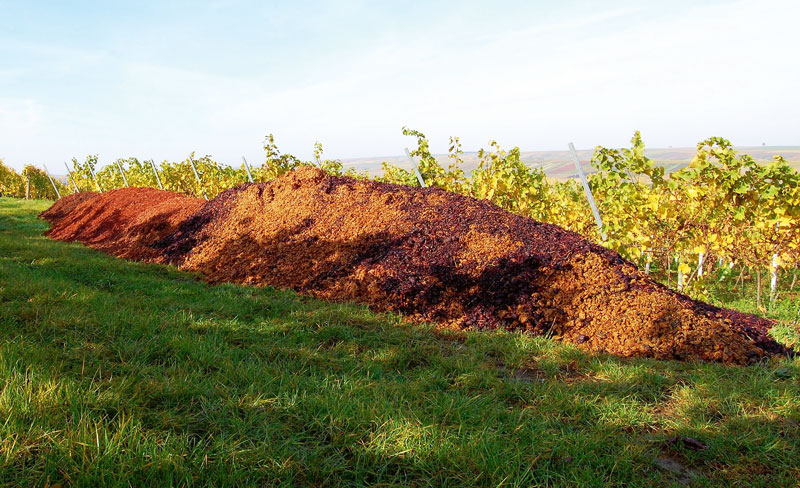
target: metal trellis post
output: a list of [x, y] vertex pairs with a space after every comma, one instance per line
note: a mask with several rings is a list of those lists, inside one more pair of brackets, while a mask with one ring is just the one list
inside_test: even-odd
[[68, 173], [68, 181], [70, 178], [76, 191], [76, 193], [80, 193], [80, 191], [77, 185], [76, 181], [69, 168], [69, 167], [65, 161], [64, 163]]
[[770, 304], [772, 305], [776, 299], [777, 291], [778, 270], [778, 266], [779, 254], [775, 253], [772, 258], [771, 274], [770, 289]]
[[602, 220], [594, 199], [585, 174], [580, 163], [576, 150], [572, 142], [570, 142], [569, 147], [577, 170], [580, 178], [592, 211], [594, 215], [602, 240], [607, 242], [607, 236], [604, 230]]
[[44, 170], [54, 189], [59, 200], [61, 196], [53, 179], [50, 175], [48, 169], [47, 171], [46, 165], [43, 164]]
[[199, 176], [199, 174], [196, 168], [192, 157], [190, 155], [189, 160], [195, 176], [200, 187], [202, 193], [206, 201], [208, 201], [209, 200], [202, 186], [202, 182]]
[[103, 193], [102, 187], [101, 187], [94, 171], [90, 164], [89, 166], [88, 164], [88, 168], [91, 175], [100, 193]]
[[405, 152], [409, 160], [411, 161], [413, 170], [419, 182], [421, 187], [425, 188], [427, 186], [422, 176], [417, 167], [417, 165], [410, 153], [409, 149], [405, 147]]
[[253, 183], [254, 182], [249, 165], [249, 164], [244, 156], [242, 156], [242, 159], [245, 167], [249, 182]]
[[154, 172], [160, 189], [162, 190], [164, 189], [158, 172], [155, 164], [153, 160], [154, 159], [150, 159], [150, 163], [152, 168]]
[[118, 159], [115, 162], [117, 165], [122, 176], [123, 180], [124, 183], [126, 187], [129, 187], [125, 173]]
[[[770, 293], [770, 306], [773, 305], [777, 295], [777, 282], [778, 278], [779, 256], [778, 252], [775, 252], [772, 257], [771, 268]], [[777, 222], [775, 228], [776, 234], [780, 229], [780, 224], [781, 223]]]
[[698, 258], [697, 278], [702, 278], [704, 273], [704, 271], [705, 253], [700, 252]]

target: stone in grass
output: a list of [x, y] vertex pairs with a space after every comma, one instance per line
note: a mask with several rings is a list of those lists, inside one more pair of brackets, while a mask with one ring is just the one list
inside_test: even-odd
[[698, 451], [705, 450], [709, 448], [709, 446], [702, 442], [696, 439], [690, 437], [680, 436], [675, 436], [668, 439], [666, 443], [673, 445], [680, 445], [684, 447], [689, 449]]
[[653, 460], [653, 464], [657, 467], [663, 470], [671, 473], [675, 475], [679, 483], [684, 485], [688, 484], [700, 476], [698, 472], [684, 466], [672, 459], [664, 457], [658, 457]]
[[792, 376], [792, 371], [787, 367], [781, 367], [777, 369], [776, 369], [774, 373], [777, 378], [782, 379], [790, 379], [793, 375]]

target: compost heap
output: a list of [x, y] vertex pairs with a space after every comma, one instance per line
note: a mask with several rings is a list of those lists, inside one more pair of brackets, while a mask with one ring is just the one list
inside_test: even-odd
[[363, 302], [378, 310], [394, 310], [415, 321], [431, 321], [445, 327], [522, 330], [563, 340], [587, 350], [625, 356], [704, 360], [742, 365], [786, 350], [767, 335], [771, 321], [694, 301], [655, 282], [615, 252], [589, 242], [578, 234], [502, 210], [489, 202], [432, 188], [423, 189], [329, 175], [318, 169], [304, 167], [267, 183], [245, 184], [228, 190], [209, 202], [151, 188], [126, 188], [102, 194], [75, 194], [60, 200], [41, 215], [53, 225], [47, 235], [55, 239], [77, 241], [120, 257], [178, 265], [182, 269], [200, 272], [211, 283], [232, 282], [290, 288], [319, 298]]

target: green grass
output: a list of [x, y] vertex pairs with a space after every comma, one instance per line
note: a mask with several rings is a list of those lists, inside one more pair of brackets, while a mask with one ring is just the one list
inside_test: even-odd
[[[764, 270], [766, 284], [762, 284], [762, 299], [764, 303], [760, 311], [757, 306], [756, 280], [754, 276], [749, 276], [740, 287], [731, 290], [731, 282], [736, 283], [736, 275], [722, 282], [716, 280], [710, 291], [711, 295], [710, 301], [714, 304], [731, 308], [744, 312], [764, 315], [780, 323], [771, 330], [772, 335], [781, 342], [796, 348], [800, 352], [800, 306], [800, 286], [796, 286], [791, 291], [789, 288], [793, 280], [792, 271], [780, 271], [778, 293], [774, 304], [769, 304], [769, 278], [768, 271]], [[796, 281], [800, 283], [800, 278]]]
[[[469, 486], [671, 486], [681, 477], [653, 463], [666, 457], [695, 472], [693, 486], [790, 486], [800, 477], [800, 360], [784, 360], [746, 368], [595, 356], [547, 339], [507, 333], [453, 333], [404, 324], [398, 317], [372, 313], [362, 306], [329, 303], [270, 288], [210, 286], [172, 268], [122, 261], [76, 244], [57, 243], [41, 236], [47, 225], [34, 217], [49, 204], [0, 198], [0, 485], [148, 486]], [[667, 441], [674, 435], [696, 438], [710, 447], [699, 452]]]

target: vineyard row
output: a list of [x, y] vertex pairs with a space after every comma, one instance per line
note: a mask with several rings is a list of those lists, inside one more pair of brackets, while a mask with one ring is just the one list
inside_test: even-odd
[[[736, 154], [730, 142], [720, 137], [701, 141], [689, 166], [668, 175], [645, 156], [645, 147], [639, 132], [634, 133], [629, 149], [596, 148], [591, 162], [594, 172], [588, 176], [588, 184], [603, 222], [603, 240], [579, 180], [553, 181], [542, 170], [529, 167], [521, 161], [519, 148], [504, 150], [494, 141], [478, 152], [479, 166], [468, 175], [464, 172], [460, 139], [451, 137], [446, 168], [430, 152], [427, 138], [418, 131], [404, 128], [404, 134], [416, 138], [416, 148], [409, 154], [418, 161], [413, 171], [384, 163], [382, 175], [372, 178], [384, 182], [417, 186], [424, 184], [490, 201], [507, 210], [569, 229], [611, 248], [648, 270], [653, 266], [666, 272], [667, 281], [675, 271], [677, 287], [702, 293], [714, 267], [728, 273], [736, 267], [756, 271], [760, 306], [761, 270], [772, 270], [773, 283], [779, 269], [796, 269], [800, 261], [800, 175], [778, 155], [771, 164], [758, 164], [747, 154]], [[232, 167], [218, 163], [209, 156], [195, 157], [194, 153], [184, 161], [155, 163], [134, 158], [120, 159], [98, 170], [98, 156], [88, 156], [81, 162], [73, 158], [67, 184], [51, 179], [45, 171], [28, 164], [20, 175], [0, 162], [0, 195], [52, 199], [77, 191], [107, 191], [125, 186], [149, 186], [211, 199], [222, 191], [248, 181], [268, 181], [301, 165], [314, 165], [336, 175], [370, 178], [369, 174], [344, 169], [340, 161], [323, 159], [322, 145], [315, 143], [313, 163], [279, 151], [271, 134], [264, 142], [265, 160], [261, 165]]]

